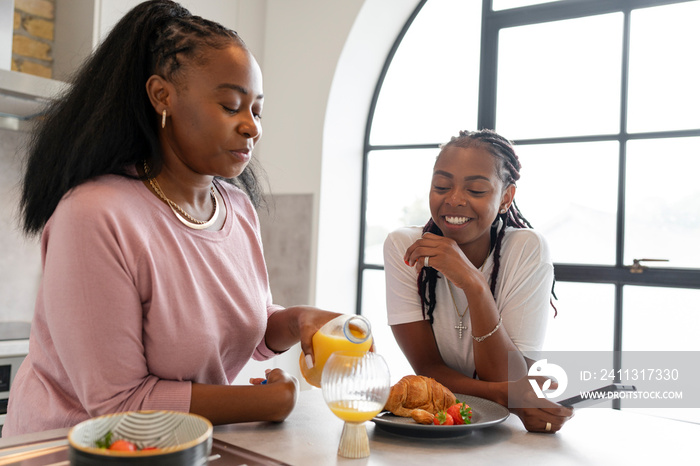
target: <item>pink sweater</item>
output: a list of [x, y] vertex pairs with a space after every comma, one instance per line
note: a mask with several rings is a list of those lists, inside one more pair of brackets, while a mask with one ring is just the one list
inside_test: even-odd
[[226, 183], [218, 183], [227, 207], [226, 223], [221, 231], [195, 231], [184, 226], [165, 205], [139, 181], [117, 176], [106, 176], [79, 186], [62, 199], [42, 234], [42, 278], [31, 332], [29, 355], [20, 368], [12, 385], [4, 436], [71, 426], [96, 415], [129, 410], [163, 409], [189, 411], [192, 382], [229, 385], [249, 359], [264, 360], [275, 354], [265, 346], [264, 335], [268, 316], [282, 307], [272, 304], [257, 215], [244, 192]]

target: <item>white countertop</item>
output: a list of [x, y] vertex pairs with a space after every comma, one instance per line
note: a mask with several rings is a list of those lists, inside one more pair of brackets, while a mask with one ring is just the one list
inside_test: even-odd
[[534, 464], [540, 466], [559, 465], [665, 464], [678, 459], [683, 465], [690, 461], [700, 465], [700, 456], [696, 444], [700, 438], [700, 425], [605, 408], [581, 408], [558, 434], [527, 433], [518, 417], [511, 415], [501, 424], [472, 432], [466, 436], [444, 439], [420, 439], [400, 436], [382, 431], [371, 422], [367, 423], [371, 454], [369, 458], [351, 460], [336, 456], [343, 422], [332, 414], [325, 404], [320, 389], [301, 392], [296, 408], [282, 424], [255, 423], [221, 426], [215, 428], [213, 437], [293, 465], [366, 465], [495, 464], [513, 465]]
[[[332, 414], [325, 404], [320, 389], [301, 391], [297, 405], [287, 420], [279, 424], [258, 422], [214, 427], [214, 438], [291, 465], [305, 466], [348, 465], [399, 465], [482, 464], [547, 466], [552, 465], [595, 465], [700, 464], [697, 443], [700, 438], [700, 425], [606, 408], [587, 408], [577, 411], [575, 417], [557, 434], [527, 433], [518, 418], [512, 415], [501, 424], [474, 431], [466, 436], [444, 439], [422, 439], [389, 434], [379, 429], [371, 421], [366, 424], [369, 435], [371, 455], [363, 459], [347, 459], [336, 456], [343, 422]], [[65, 436], [68, 428], [0, 440], [0, 449]], [[263, 457], [260, 462], [250, 464], [266, 464]]]

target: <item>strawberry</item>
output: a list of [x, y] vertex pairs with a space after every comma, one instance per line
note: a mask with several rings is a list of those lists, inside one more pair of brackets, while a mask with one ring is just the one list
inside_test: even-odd
[[465, 403], [457, 403], [447, 409], [447, 413], [452, 416], [455, 425], [467, 424], [471, 424], [472, 411], [470, 407]]
[[108, 449], [110, 450], [123, 451], [137, 451], [137, 447], [134, 443], [124, 440], [117, 440], [110, 445]]
[[454, 420], [452, 416], [445, 411], [439, 411], [435, 416], [434, 421], [433, 421], [435, 425], [454, 425]]

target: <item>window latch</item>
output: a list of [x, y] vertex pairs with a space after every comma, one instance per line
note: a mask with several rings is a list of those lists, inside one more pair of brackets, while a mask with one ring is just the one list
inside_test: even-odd
[[630, 268], [630, 272], [633, 273], [639, 274], [643, 273], [647, 266], [641, 265], [641, 262], [668, 262], [668, 259], [651, 259], [646, 258], [642, 259], [633, 259], [633, 264]]

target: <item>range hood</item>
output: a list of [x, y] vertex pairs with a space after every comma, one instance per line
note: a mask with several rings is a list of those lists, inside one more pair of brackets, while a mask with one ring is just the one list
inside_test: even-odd
[[59, 96], [68, 88], [68, 84], [63, 82], [4, 69], [0, 69], [0, 117], [13, 118], [19, 120], [29, 120], [41, 114], [46, 104]]

